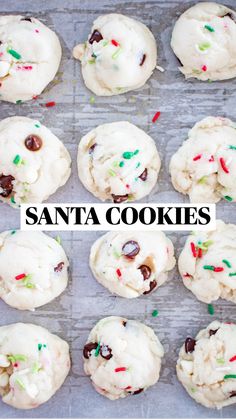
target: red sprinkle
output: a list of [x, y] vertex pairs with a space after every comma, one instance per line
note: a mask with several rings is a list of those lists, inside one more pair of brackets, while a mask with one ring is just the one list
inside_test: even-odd
[[130, 386], [128, 386], [124, 389], [127, 390], [133, 388]]
[[52, 107], [56, 105], [55, 101], [52, 101], [47, 103], [44, 105], [47, 107]]
[[32, 99], [37, 100], [39, 96], [40, 95], [34, 95], [32, 98]]
[[198, 258], [201, 258], [202, 256], [202, 250], [200, 247], [198, 250]]
[[232, 362], [236, 361], [236, 355], [231, 358], [230, 359], [229, 361]]
[[195, 245], [192, 241], [190, 244], [193, 257], [196, 258], [197, 257], [197, 253]]
[[30, 65], [28, 66], [23, 66], [21, 67], [25, 70], [31, 70], [34, 68]]
[[22, 273], [24, 274], [20, 274], [15, 277], [16, 280], [20, 280], [26, 277], [26, 274]]
[[182, 275], [184, 276], [182, 277], [189, 278], [193, 276], [187, 273], [186, 273]]
[[222, 168], [224, 172], [228, 174], [229, 172], [229, 170], [226, 165], [224, 158], [221, 157], [219, 160]]
[[220, 272], [224, 271], [224, 268], [222, 267], [214, 267], [214, 272]]
[[14, 363], [13, 367], [14, 366], [16, 368], [19, 366], [18, 363]]
[[118, 367], [117, 369], [116, 367], [114, 371], [117, 372], [121, 372], [126, 371], [126, 367]]
[[212, 154], [209, 160], [209, 162], [214, 162], [214, 156]]
[[201, 159], [202, 155], [203, 154], [198, 154], [200, 155], [196, 155], [193, 159], [193, 161], [196, 161]]
[[126, 184], [126, 188], [129, 189], [130, 187], [130, 185], [128, 184]]
[[206, 72], [207, 70], [207, 66], [205, 65], [202, 66], [202, 71]]
[[119, 44], [116, 40], [112, 39], [111, 42], [114, 46], [118, 47], [119, 45]]
[[36, 31], [34, 32], [39, 33], [39, 30], [37, 29], [34, 30]]
[[152, 119], [152, 122], [155, 123], [157, 121], [161, 114], [161, 112], [157, 111], [159, 112], [156, 112]]
[[116, 272], [119, 278], [120, 276], [121, 278], [122, 274], [120, 269], [117, 269]]

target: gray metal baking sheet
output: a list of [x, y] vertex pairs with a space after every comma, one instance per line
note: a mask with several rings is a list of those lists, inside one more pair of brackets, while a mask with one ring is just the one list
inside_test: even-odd
[[[183, 0], [114, 1], [104, 0], [89, 1], [77, 0], [0, 0], [0, 13], [21, 13], [37, 17], [58, 33], [63, 47], [63, 57], [59, 76], [60, 82], [37, 100], [20, 105], [0, 103], [0, 118], [16, 115], [22, 115], [38, 119], [52, 130], [68, 146], [73, 162], [73, 173], [68, 183], [51, 198], [49, 202], [95, 202], [95, 198], [83, 188], [77, 177], [76, 160], [77, 145], [81, 136], [98, 124], [121, 120], [128, 120], [148, 132], [155, 140], [162, 158], [162, 167], [157, 187], [145, 202], [184, 202], [183, 196], [174, 191], [169, 179], [168, 168], [170, 157], [186, 137], [188, 131], [195, 122], [208, 115], [223, 116], [236, 120], [236, 80], [211, 83], [195, 81], [186, 81], [177, 69], [178, 63], [170, 48], [170, 38], [173, 25], [178, 16], [194, 2]], [[206, 409], [192, 400], [177, 381], [175, 373], [175, 365], [179, 349], [187, 335], [194, 335], [214, 318], [236, 321], [236, 309], [234, 304], [221, 300], [214, 304], [215, 316], [209, 316], [206, 305], [198, 301], [182, 284], [176, 269], [171, 273], [168, 283], [150, 295], [131, 300], [123, 299], [112, 295], [94, 280], [88, 266], [90, 246], [101, 233], [63, 232], [60, 237], [70, 259], [71, 279], [68, 288], [64, 294], [53, 302], [33, 312], [22, 312], [15, 310], [0, 302], [0, 325], [21, 321], [30, 322], [44, 326], [68, 341], [71, 347], [72, 369], [64, 385], [50, 401], [35, 410], [27, 411], [15, 410], [0, 402], [0, 418], [7, 418], [43, 418], [47, 417], [112, 418], [167, 418], [235, 417], [235, 405], [218, 411]], [[105, 98], [96, 97], [93, 106], [89, 101], [92, 94], [83, 85], [79, 63], [72, 59], [71, 51], [76, 42], [85, 40], [94, 18], [102, 13], [120, 12], [140, 20], [149, 26], [156, 38], [158, 45], [158, 64], [165, 68], [164, 74], [156, 71], [143, 89], [118, 96]], [[90, 330], [99, 319], [109, 315], [120, 315], [140, 320], [153, 327], [164, 345], [165, 353], [159, 382], [142, 395], [112, 402], [96, 393], [83, 371], [82, 349]], [[19, 212], [0, 204], [0, 231], [19, 227]], [[228, 222], [236, 222], [235, 206], [222, 201], [217, 206], [217, 216]], [[173, 239], [178, 256], [187, 234], [172, 232], [169, 236]], [[150, 120], [156, 111], [161, 111], [161, 116], [155, 125]], [[57, 106], [48, 109], [39, 105], [54, 100]], [[224, 3], [232, 7], [236, 6], [236, 0], [228, 0]], [[159, 310], [159, 317], [153, 318], [151, 314], [154, 308]]]

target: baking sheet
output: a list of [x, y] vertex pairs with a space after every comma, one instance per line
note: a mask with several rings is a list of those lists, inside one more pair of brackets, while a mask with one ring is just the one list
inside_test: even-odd
[[[149, 202], [184, 202], [184, 197], [173, 190], [168, 173], [168, 168], [170, 157], [186, 137], [188, 131], [195, 122], [208, 115], [226, 116], [235, 121], [235, 101], [236, 85], [234, 81], [211, 83], [185, 80], [177, 69], [178, 63], [169, 46], [172, 27], [178, 16], [193, 3], [185, 0], [123, 1], [98, 0], [94, 1], [70, 0], [0, 0], [1, 13], [25, 13], [37, 17], [58, 33], [63, 47], [63, 59], [59, 76], [60, 82], [38, 100], [19, 105], [0, 103], [0, 118], [16, 115], [22, 115], [37, 119], [50, 128], [68, 146], [73, 162], [73, 173], [68, 183], [51, 198], [49, 202], [96, 202], [95, 198], [82, 187], [77, 177], [76, 156], [78, 141], [88, 130], [99, 124], [113, 121], [128, 120], [142, 128], [154, 138], [162, 158], [162, 166], [157, 189], [144, 201]], [[102, 233], [62, 232], [60, 237], [70, 259], [71, 281], [65, 293], [53, 302], [31, 313], [17, 311], [0, 302], [0, 325], [21, 321], [30, 322], [44, 326], [68, 341], [71, 347], [72, 367], [70, 374], [61, 390], [47, 403], [35, 410], [27, 411], [15, 410], [0, 402], [0, 418], [33, 417], [125, 418], [182, 417], [235, 417], [235, 405], [221, 411], [209, 410], [194, 402], [176, 380], [175, 365], [179, 349], [187, 335], [194, 335], [214, 318], [236, 321], [235, 305], [222, 300], [214, 304], [215, 316], [208, 315], [207, 306], [199, 301], [182, 285], [177, 270], [172, 271], [166, 284], [150, 295], [131, 300], [126, 300], [112, 295], [94, 280], [88, 267], [88, 258], [91, 245]], [[106, 98], [96, 97], [93, 105], [88, 101], [92, 95], [84, 86], [82, 82], [79, 63], [71, 58], [71, 51], [76, 42], [85, 40], [94, 18], [102, 13], [119, 12], [138, 19], [147, 24], [154, 34], [158, 43], [158, 64], [166, 68], [164, 74], [156, 71], [143, 89], [118, 96]], [[96, 393], [83, 371], [82, 349], [90, 330], [99, 319], [109, 315], [119, 315], [140, 320], [154, 328], [165, 348], [165, 353], [159, 382], [142, 395], [112, 402]], [[19, 213], [5, 205], [0, 204], [0, 231], [19, 227]], [[228, 222], [236, 222], [235, 206], [222, 201], [217, 206], [217, 216]], [[184, 243], [187, 234], [167, 233], [173, 239], [177, 256]], [[39, 105], [52, 100], [56, 101], [56, 107], [48, 109]], [[157, 124], [152, 124], [151, 119], [157, 110], [162, 112]], [[159, 316], [153, 319], [151, 312], [158, 308]], [[233, 7], [236, 0], [227, 0], [226, 4]]]

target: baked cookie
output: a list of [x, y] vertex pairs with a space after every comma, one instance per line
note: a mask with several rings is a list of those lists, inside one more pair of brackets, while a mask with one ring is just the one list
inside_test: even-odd
[[236, 226], [232, 224], [226, 224], [218, 219], [215, 231], [195, 232], [189, 236], [181, 253], [178, 261], [179, 269], [181, 275], [185, 286], [192, 291], [197, 298], [205, 303], [209, 303], [220, 298], [232, 301], [236, 304]]
[[155, 40], [151, 32], [145, 25], [140, 22], [120, 14], [109, 14], [98, 17], [94, 22], [92, 29], [87, 41], [83, 44], [79, 44], [73, 49], [73, 56], [81, 61], [83, 78], [86, 86], [97, 95], [104, 96], [116, 95], [142, 87], [152, 74], [157, 62], [157, 49]]
[[190, 396], [197, 402], [209, 408], [221, 408], [236, 403], [236, 325], [232, 323], [222, 323], [218, 321], [213, 321], [207, 328], [200, 331], [195, 339], [188, 336], [180, 351], [177, 363], [177, 374], [178, 378]]
[[155, 232], [148, 231], [144, 232], [109, 232], [98, 239], [92, 246], [90, 256], [90, 266], [97, 281], [107, 288], [111, 292], [126, 298], [134, 298], [143, 294], [147, 295], [156, 288], [162, 285], [167, 279], [167, 272], [175, 266], [174, 249], [171, 241], [162, 231]]
[[40, 94], [49, 83], [55, 76], [60, 64], [62, 52], [59, 40], [55, 33], [35, 18], [16, 15], [8, 15], [4, 16], [0, 16], [0, 100], [18, 103], [29, 100]]
[[93, 385], [97, 392], [112, 400], [123, 398], [129, 395], [135, 395], [140, 393], [156, 383], [158, 381], [161, 365], [161, 359], [164, 354], [163, 348], [157, 337], [151, 328], [139, 322], [119, 317], [112, 316], [100, 320], [92, 330], [84, 347], [83, 352], [85, 373], [90, 376]]
[[101, 125], [91, 131], [81, 139], [78, 149], [78, 175], [85, 188], [89, 190], [93, 195], [101, 200], [111, 200], [115, 203], [138, 200], [149, 194], [156, 184], [161, 163], [155, 144], [151, 137], [131, 123], [122, 121], [124, 122], [115, 122]]
[[232, 78], [236, 76], [236, 12], [225, 6], [212, 2], [200, 2], [187, 10], [180, 16], [175, 25], [172, 36], [171, 45], [174, 52], [181, 64], [180, 71], [184, 74], [186, 78], [194, 77], [200, 80], [223, 80]]
[[0, 200], [9, 204], [16, 208], [22, 203], [40, 203], [45, 200], [67, 181], [71, 172], [71, 161], [69, 153], [61, 141], [47, 128], [38, 122], [32, 119], [20, 116], [3, 119], [0, 123]]
[[42, 232], [7, 231], [0, 234], [0, 296], [6, 303], [15, 308], [22, 310], [30, 310], [48, 303], [61, 294], [66, 288], [68, 281], [68, 271], [69, 263], [63, 248], [57, 241]]
[[176, 190], [184, 194], [189, 195], [190, 201], [196, 203], [200, 202], [217, 203], [222, 197], [229, 202], [236, 201], [236, 168], [235, 164], [236, 158], [236, 124], [228, 119], [219, 117], [207, 117], [199, 122], [189, 131], [188, 138], [173, 156], [170, 163], [170, 172], [173, 185]]
[[70, 364], [69, 347], [67, 343], [57, 336], [52, 334], [44, 328], [31, 324], [18, 323], [0, 327], [0, 393], [3, 402], [16, 408], [21, 409], [30, 409], [35, 408], [49, 400], [62, 385], [70, 369]]

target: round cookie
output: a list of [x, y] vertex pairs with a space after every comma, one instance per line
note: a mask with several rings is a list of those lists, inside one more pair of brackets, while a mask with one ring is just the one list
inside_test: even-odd
[[31, 324], [18, 323], [0, 327], [0, 393], [3, 402], [15, 408], [22, 409], [30, 409], [35, 408], [49, 400], [62, 385], [70, 369], [70, 364], [69, 347], [67, 343], [57, 336], [52, 334], [44, 328]]
[[181, 253], [178, 261], [179, 269], [181, 275], [185, 286], [192, 291], [197, 298], [205, 303], [209, 303], [220, 298], [236, 302], [236, 226], [232, 224], [226, 224], [218, 219], [215, 231], [195, 232], [189, 236]]
[[97, 281], [107, 288], [111, 292], [126, 298], [134, 298], [143, 294], [146, 295], [164, 283], [167, 279], [167, 271], [171, 270], [175, 265], [174, 250], [171, 240], [162, 232], [155, 232], [148, 231], [144, 232], [109, 232], [98, 239], [92, 246], [90, 256], [90, 266]]
[[41, 232], [7, 231], [0, 234], [0, 296], [6, 303], [15, 308], [22, 310], [30, 310], [48, 303], [61, 294], [66, 288], [68, 281], [68, 269], [69, 263], [65, 253], [61, 245], [54, 239]]
[[230, 202], [236, 201], [236, 171], [235, 167], [236, 157], [236, 124], [228, 119], [219, 117], [207, 117], [199, 122], [189, 131], [188, 138], [173, 156], [170, 163], [170, 172], [173, 185], [176, 190], [184, 194], [189, 195], [190, 201], [195, 203], [200, 202], [216, 203], [222, 198]]
[[177, 21], [174, 27], [172, 35], [171, 46], [181, 65], [179, 68], [186, 78], [194, 77], [202, 81], [209, 80], [224, 80], [232, 78], [236, 76], [236, 12], [225, 6], [212, 2], [200, 2], [183, 13]]
[[85, 188], [89, 190], [93, 195], [101, 200], [111, 200], [115, 203], [138, 200], [149, 194], [156, 184], [161, 163], [155, 144], [151, 137], [131, 123], [123, 121], [110, 123], [98, 126], [82, 138], [79, 144], [78, 151], [78, 175]]
[[40, 203], [45, 200], [59, 188], [65, 184], [69, 177], [71, 172], [71, 161], [69, 153], [61, 141], [47, 128], [38, 122], [32, 119], [20, 116], [17, 116], [4, 119], [0, 123], [0, 200], [9, 204], [16, 208], [22, 203]]
[[213, 321], [207, 328], [200, 331], [195, 339], [188, 337], [185, 342], [180, 351], [177, 363], [177, 374], [178, 378], [190, 396], [197, 402], [209, 408], [221, 408], [236, 403], [236, 325], [232, 323], [222, 323], [218, 321]]
[[16, 15], [8, 15], [4, 16], [0, 16], [0, 99], [6, 101], [17, 103], [29, 100], [39, 95], [55, 76], [60, 64], [62, 52], [59, 40], [55, 33], [35, 18]]
[[164, 354], [163, 348], [153, 330], [140, 322], [119, 317], [112, 316], [100, 320], [92, 330], [84, 347], [83, 352], [85, 373], [90, 376], [93, 385], [97, 392], [112, 400], [123, 398], [129, 395], [135, 395], [140, 393], [156, 383], [158, 381], [161, 365], [161, 359]]
[[86, 86], [97, 95], [104, 96], [116, 95], [142, 87], [152, 74], [157, 62], [157, 49], [155, 40], [149, 29], [142, 23], [126, 16], [119, 14], [109, 14], [98, 17], [94, 22], [87, 42], [78, 45], [73, 49], [73, 56], [81, 61], [83, 78]]

